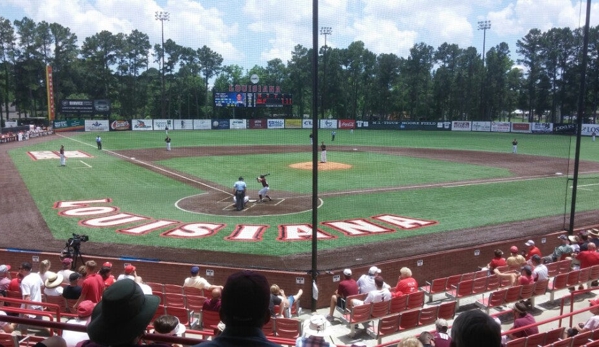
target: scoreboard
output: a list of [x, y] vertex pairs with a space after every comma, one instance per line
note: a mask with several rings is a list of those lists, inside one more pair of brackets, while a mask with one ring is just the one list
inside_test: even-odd
[[276, 93], [254, 93], [232, 92], [214, 92], [214, 105], [217, 107], [274, 107], [293, 106], [292, 94]]

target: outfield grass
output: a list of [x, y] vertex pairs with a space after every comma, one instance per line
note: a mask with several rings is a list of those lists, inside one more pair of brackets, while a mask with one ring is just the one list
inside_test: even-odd
[[[73, 233], [89, 235], [92, 240], [128, 244], [162, 245], [184, 249], [224, 250], [241, 253], [279, 255], [310, 252], [310, 242], [276, 242], [279, 224], [310, 224], [312, 215], [309, 211], [287, 216], [239, 218], [190, 214], [177, 209], [173, 203], [184, 197], [202, 193], [202, 191], [152, 172], [95, 149], [95, 133], [85, 133], [15, 150], [9, 152], [26, 183], [38, 207], [57, 239], [66, 239]], [[374, 242], [420, 234], [426, 234], [563, 214], [565, 205], [569, 207], [565, 176], [521, 182], [509, 182], [472, 186], [379, 192], [366, 195], [334, 196], [323, 197], [324, 205], [319, 211], [319, 220], [326, 221], [366, 218], [381, 214], [389, 214], [438, 221], [437, 225], [416, 230], [354, 238], [347, 237], [326, 227], [321, 227], [338, 239], [318, 242], [320, 249]], [[497, 168], [362, 152], [332, 152], [333, 160], [354, 165], [352, 170], [323, 172], [319, 174], [319, 190], [327, 192], [483, 178], [510, 176], [509, 172]], [[86, 228], [79, 224], [80, 218], [59, 217], [53, 206], [56, 201], [100, 199], [111, 198], [120, 211], [154, 218], [191, 222], [225, 223], [225, 227], [214, 237], [186, 240], [160, 237], [160, 231], [140, 236], [117, 234], [113, 228]], [[365, 131], [338, 131], [334, 145], [327, 141], [330, 147], [337, 145], [411, 147], [510, 152], [513, 134], [438, 132]], [[308, 130], [270, 130], [232, 131], [171, 131], [173, 149], [186, 146], [257, 145], [309, 145]], [[277, 188], [303, 193], [311, 193], [311, 172], [286, 168], [291, 163], [310, 160], [311, 153], [296, 153], [242, 156], [243, 168], [250, 176], [269, 171], [273, 173], [269, 178], [275, 196]], [[239, 169], [239, 157], [229, 156], [171, 159], [160, 164], [228, 186], [232, 185]], [[519, 153], [568, 158], [574, 145], [569, 136], [518, 134]], [[164, 147], [164, 132], [102, 133], [104, 148], [108, 150]], [[26, 155], [26, 151], [57, 150], [64, 143], [67, 150], [80, 150], [92, 154], [94, 158], [82, 160], [69, 159], [67, 167], [59, 167], [57, 159], [33, 161]], [[241, 223], [270, 225], [262, 242], [234, 243], [224, 240]], [[577, 211], [596, 210], [597, 192], [583, 190], [578, 193]], [[581, 159], [599, 161], [599, 152], [589, 139], [583, 139]], [[321, 140], [330, 140], [328, 132], [320, 131]]]

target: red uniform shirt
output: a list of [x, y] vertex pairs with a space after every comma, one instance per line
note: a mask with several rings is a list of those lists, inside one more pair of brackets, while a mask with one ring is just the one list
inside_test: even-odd
[[417, 281], [413, 278], [412, 277], [408, 277], [400, 280], [398, 282], [395, 289], [395, 295], [406, 295], [417, 291], [418, 287]]
[[104, 290], [104, 282], [101, 276], [97, 273], [93, 273], [87, 275], [82, 284], [82, 290], [81, 295], [85, 300], [89, 300], [95, 303], [97, 303], [101, 300], [102, 294]]

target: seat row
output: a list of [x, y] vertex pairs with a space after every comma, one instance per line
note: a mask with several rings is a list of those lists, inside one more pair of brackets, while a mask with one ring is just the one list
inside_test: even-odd
[[[388, 301], [352, 306], [349, 313], [343, 315], [341, 319], [345, 321], [350, 331], [352, 337], [355, 333], [355, 328], [357, 324], [370, 325], [371, 321], [379, 320], [378, 324], [391, 321], [397, 316], [399, 320], [397, 326], [397, 330], [392, 332], [386, 331], [389, 334], [419, 327], [424, 325], [433, 324], [438, 318], [451, 319], [455, 316], [456, 308], [456, 302], [452, 301], [446, 302], [440, 305], [436, 305], [406, 310], [393, 310], [394, 302], [401, 297], [398, 297]], [[378, 329], [375, 328], [374, 336], [376, 337]]]
[[570, 338], [562, 339], [565, 328], [563, 327], [559, 327], [545, 332], [541, 332], [529, 336], [516, 339], [507, 342], [506, 347], [538, 347], [542, 346], [549, 347], [570, 347], [591, 346], [595, 347], [599, 346], [599, 330], [595, 330], [582, 333]]
[[[389, 305], [388, 309], [388, 313], [398, 313], [402, 311], [424, 307], [424, 299], [425, 293], [421, 291], [416, 292], [405, 295], [393, 297], [390, 301], [386, 301], [385, 304]], [[346, 299], [341, 299], [341, 306], [336, 306], [337, 311], [340, 312], [342, 316], [342, 320], [347, 320], [351, 312], [353, 305], [353, 300], [364, 301], [367, 296], [367, 293], [348, 296]]]

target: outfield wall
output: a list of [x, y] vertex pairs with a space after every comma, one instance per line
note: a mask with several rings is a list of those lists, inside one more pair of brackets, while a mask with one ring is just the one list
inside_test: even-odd
[[[179, 130], [232, 130], [259, 129], [313, 129], [313, 119], [299, 119], [265, 118], [263, 119], [145, 119], [121, 120], [62, 120], [53, 122], [54, 127], [57, 132], [66, 131], [84, 131], [88, 132], [105, 131], [166, 131], [170, 129]], [[504, 122], [478, 121], [447, 121], [443, 122], [429, 121], [377, 121], [366, 121], [347, 119], [320, 119], [317, 124], [319, 129], [332, 130], [351, 130], [355, 129], [372, 130], [401, 130], [479, 132], [551, 134], [561, 134], [572, 135], [576, 133], [576, 124]], [[594, 133], [599, 135], [599, 124], [582, 124], [582, 136], [590, 136]]]

